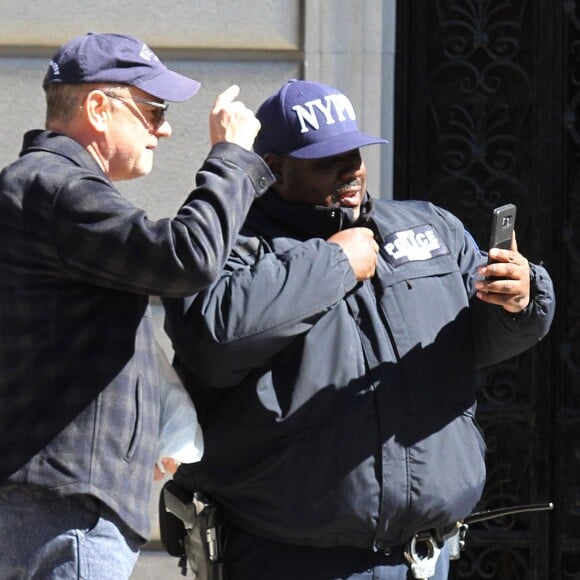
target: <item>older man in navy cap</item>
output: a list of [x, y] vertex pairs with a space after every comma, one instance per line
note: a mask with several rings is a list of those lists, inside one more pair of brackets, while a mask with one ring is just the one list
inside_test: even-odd
[[[449, 561], [444, 541], [477, 504], [485, 481], [484, 442], [474, 421], [476, 368], [509, 358], [536, 344], [548, 331], [554, 312], [553, 286], [545, 269], [528, 263], [513, 243], [512, 250], [493, 250], [492, 266], [455, 216], [426, 202], [374, 200], [367, 191], [366, 171], [360, 148], [384, 141], [360, 131], [349, 99], [337, 89], [315, 82], [289, 81], [256, 112], [262, 126], [254, 145], [278, 178], [273, 187], [253, 205], [221, 278], [189, 300], [165, 300], [168, 330], [177, 353], [177, 367], [194, 398], [204, 431], [205, 455], [200, 463], [180, 466], [173, 483], [192, 493], [202, 491], [224, 510], [225, 549], [208, 566], [224, 566], [228, 580], [369, 579], [447, 578]], [[204, 561], [191, 532], [185, 538], [191, 560]]]
[[217, 278], [252, 201], [274, 182], [266, 163], [251, 150], [259, 124], [252, 112], [236, 99], [239, 89], [234, 85], [217, 97], [210, 119], [211, 151], [197, 175], [197, 186], [174, 217], [154, 221], [120, 194], [113, 182], [149, 174], [160, 138], [171, 136], [166, 101], [184, 101], [196, 93], [200, 83], [168, 69], [142, 40], [126, 35], [89, 33], [62, 46], [51, 60], [43, 82], [47, 102], [46, 129], [27, 132], [19, 159], [4, 169], [0, 176], [0, 550], [0, 578], [124, 579], [130, 575], [140, 547], [149, 535], [148, 507], [159, 426], [158, 375], [148, 303], [148, 295], [184, 296], [200, 290]]

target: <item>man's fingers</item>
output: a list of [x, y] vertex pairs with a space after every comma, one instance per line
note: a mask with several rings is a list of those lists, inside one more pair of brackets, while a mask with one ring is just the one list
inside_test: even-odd
[[375, 235], [372, 229], [364, 227], [360, 227], [359, 230], [360, 228], [361, 233], [370, 239], [372, 239], [372, 246], [375, 252], [378, 253], [380, 249], [379, 245], [378, 244], [375, 239]]
[[515, 232], [513, 232], [512, 235], [511, 246], [511, 250], [515, 252], [518, 252], [518, 248], [517, 243]]
[[165, 475], [165, 473], [160, 470], [157, 464], [154, 467], [154, 475], [153, 477], [154, 481], [160, 481], [164, 479]]
[[232, 102], [236, 99], [240, 92], [240, 88], [238, 85], [234, 84], [221, 93], [216, 99], [214, 106], [214, 110], [220, 109], [225, 105]]

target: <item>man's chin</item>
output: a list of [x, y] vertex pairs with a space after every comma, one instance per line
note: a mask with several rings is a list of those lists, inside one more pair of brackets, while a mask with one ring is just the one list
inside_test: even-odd
[[354, 196], [345, 197], [341, 198], [339, 202], [340, 207], [347, 209], [354, 210], [360, 210], [362, 202], [362, 196], [358, 195]]

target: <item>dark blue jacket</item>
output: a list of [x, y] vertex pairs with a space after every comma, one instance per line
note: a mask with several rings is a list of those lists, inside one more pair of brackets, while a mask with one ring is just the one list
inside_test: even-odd
[[0, 480], [38, 484], [64, 494], [91, 493], [112, 507], [137, 533], [146, 538], [149, 533], [149, 499], [159, 425], [157, 385], [159, 381], [147, 295], [184, 296], [203, 289], [219, 275], [252, 201], [273, 182], [269, 170], [258, 156], [230, 143], [215, 146], [196, 177], [197, 186], [174, 219], [151, 220], [116, 190], [90, 154], [75, 141], [56, 133], [36, 131], [26, 135], [20, 158], [0, 173]]
[[477, 270], [486, 260], [460, 222], [449, 213], [426, 202], [366, 201], [359, 224], [373, 227], [382, 245], [375, 278], [358, 284], [342, 249], [324, 240], [349, 223], [346, 210], [289, 205], [270, 192], [255, 202], [221, 279], [192, 299], [166, 301], [167, 327], [177, 353], [176, 363], [197, 405], [205, 436], [205, 455], [200, 463], [181, 467], [176, 479], [187, 487], [203, 489], [224, 505], [230, 518], [250, 531], [278, 541], [315, 546], [348, 546], [372, 549], [401, 544], [418, 531], [451, 524], [469, 514], [480, 497], [485, 479], [485, 445], [475, 421], [476, 369], [511, 357], [535, 345], [547, 332], [555, 310], [551, 279], [542, 267], [532, 267], [532, 300], [525, 311], [515, 316], [474, 298]]

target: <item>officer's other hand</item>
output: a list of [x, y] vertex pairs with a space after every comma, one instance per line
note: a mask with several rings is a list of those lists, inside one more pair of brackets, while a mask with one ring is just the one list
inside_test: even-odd
[[215, 101], [209, 119], [211, 145], [221, 142], [228, 142], [236, 144], [248, 150], [252, 150], [253, 144], [260, 127], [260, 123], [252, 111], [245, 106], [241, 101], [235, 100], [241, 90], [238, 85], [232, 85], [218, 96]]
[[159, 481], [163, 479], [167, 475], [171, 476], [175, 474], [180, 464], [180, 463], [171, 458], [163, 457], [160, 462], [161, 466], [158, 464], [155, 465], [154, 470], [154, 481]]
[[351, 266], [356, 276], [357, 280], [361, 281], [371, 278], [374, 274], [376, 269], [379, 247], [374, 238], [374, 234], [371, 229], [362, 227], [354, 227], [336, 233], [326, 241], [340, 245], [347, 256]]
[[515, 233], [512, 238], [511, 250], [503, 250], [496, 248], [490, 249], [489, 256], [495, 262], [479, 268], [479, 273], [484, 279], [476, 281], [477, 297], [482, 301], [501, 306], [508, 312], [517, 313], [526, 308], [530, 300], [530, 268], [528, 260], [518, 252]]

